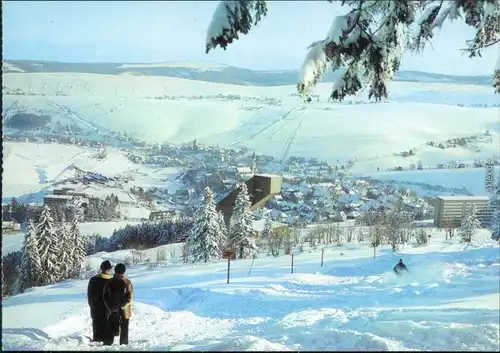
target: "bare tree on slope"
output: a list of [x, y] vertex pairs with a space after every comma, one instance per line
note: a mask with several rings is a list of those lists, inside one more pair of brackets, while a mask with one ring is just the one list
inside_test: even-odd
[[[364, 80], [369, 86], [369, 97], [378, 101], [388, 97], [387, 84], [398, 70], [404, 51], [422, 52], [433, 37], [434, 30], [441, 27], [445, 21], [460, 19], [477, 31], [474, 38], [466, 41], [464, 51], [471, 58], [481, 55], [483, 50], [500, 42], [500, 0], [456, 0], [452, 1], [434, 0], [395, 0], [389, 1], [367, 0], [343, 0], [341, 5], [350, 8], [346, 14], [334, 17], [332, 25], [325, 38], [311, 44], [302, 66], [297, 86], [298, 91], [306, 101], [310, 101], [309, 91], [316, 85], [326, 72], [347, 68], [334, 84], [330, 98], [340, 101], [349, 95], [354, 95], [360, 91]], [[268, 14], [267, 2], [263, 0], [250, 1], [240, 0], [236, 1], [221, 1], [215, 11], [207, 31], [206, 44], [206, 53], [218, 46], [224, 49], [242, 34], [246, 34]], [[500, 57], [493, 74], [492, 83], [496, 93], [500, 93]]]

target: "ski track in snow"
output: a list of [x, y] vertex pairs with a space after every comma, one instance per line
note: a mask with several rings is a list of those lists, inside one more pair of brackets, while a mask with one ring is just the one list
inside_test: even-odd
[[[89, 342], [85, 336], [91, 336], [90, 318], [85, 300], [86, 280], [64, 282], [41, 288], [4, 300], [3, 307], [2, 349], [31, 350], [228, 350], [235, 351], [266, 350], [497, 350], [499, 345], [499, 274], [500, 266], [498, 244], [490, 244], [486, 247], [466, 246], [457, 241], [440, 239], [434, 234], [430, 245], [419, 248], [408, 247], [393, 255], [388, 248], [381, 248], [376, 259], [371, 258], [372, 250], [355, 246], [329, 247], [325, 250], [325, 267], [319, 268], [317, 252], [297, 254], [295, 261], [297, 273], [289, 274], [289, 256], [256, 259], [250, 278], [247, 273], [251, 261], [241, 260], [232, 262], [231, 284], [225, 284], [226, 261], [201, 265], [170, 265], [152, 270], [140, 265], [133, 266], [128, 271], [135, 288], [132, 318], [130, 322], [130, 344], [126, 347], [112, 346], [107, 348]], [[403, 257], [411, 272], [402, 279], [394, 277], [390, 270], [399, 257]], [[43, 322], [31, 323], [30, 316], [44, 316]]]

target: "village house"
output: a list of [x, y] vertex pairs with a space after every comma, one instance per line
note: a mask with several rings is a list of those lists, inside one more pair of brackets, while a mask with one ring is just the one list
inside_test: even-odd
[[151, 221], [168, 220], [172, 219], [176, 214], [175, 210], [166, 210], [162, 211], [159, 211], [151, 212], [149, 216], [149, 220]]
[[18, 232], [21, 230], [21, 226], [19, 223], [12, 221], [2, 221], [2, 234], [4, 234], [14, 232]]
[[271, 210], [270, 214], [269, 214], [272, 220], [279, 222], [287, 222], [287, 221], [289, 217], [286, 213], [280, 210], [274, 209], [272, 210]]
[[44, 197], [44, 205], [51, 207], [66, 206], [74, 197], [70, 195], [47, 195], [45, 196]]
[[243, 166], [239, 165], [241, 166], [236, 167], [236, 177], [241, 180], [245, 180], [249, 178], [253, 175], [253, 172], [251, 168], [247, 166]]

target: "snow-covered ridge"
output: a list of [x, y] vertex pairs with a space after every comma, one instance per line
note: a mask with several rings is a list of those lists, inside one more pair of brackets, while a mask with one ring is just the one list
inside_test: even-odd
[[2, 62], [2, 72], [14, 72], [19, 73], [26, 72], [14, 64], [7, 63], [9, 62]]
[[[37, 72], [56, 73], [67, 72], [118, 75], [126, 73], [130, 75], [176, 77], [218, 83], [226, 83], [238, 85], [257, 86], [296, 85], [300, 70], [252, 70], [214, 63], [197, 61], [154, 63], [136, 63], [132, 64], [122, 63], [68, 63], [16, 60], [3, 61], [4, 65], [4, 72], [12, 72], [6, 70], [6, 64], [14, 65], [24, 72]], [[460, 76], [437, 74], [414, 71], [401, 71], [396, 73], [395, 80], [405, 82], [444, 82], [466, 84], [477, 84], [491, 86], [491, 75], [477, 76]], [[325, 75], [323, 82], [333, 82], [343, 71], [339, 70], [338, 72], [330, 72]]]
[[126, 69], [139, 68], [185, 68], [197, 70], [211, 70], [218, 71], [226, 68], [229, 66], [207, 62], [197, 61], [184, 61], [182, 62], [176, 62], [154, 63], [132, 64], [123, 64], [117, 67], [120, 68]]

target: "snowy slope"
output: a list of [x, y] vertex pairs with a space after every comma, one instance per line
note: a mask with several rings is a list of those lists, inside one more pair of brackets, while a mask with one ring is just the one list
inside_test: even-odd
[[[488, 232], [480, 231], [469, 246], [444, 239], [443, 233], [433, 232], [430, 245], [421, 248], [407, 247], [395, 255], [387, 248], [379, 249], [379, 256], [373, 260], [372, 249], [357, 244], [326, 248], [324, 267], [320, 267], [320, 249], [295, 255], [295, 274], [290, 274], [290, 257], [266, 258], [261, 256], [252, 264], [252, 260], [237, 260], [232, 263], [231, 284], [226, 284], [227, 261], [198, 265], [171, 264], [153, 269], [135, 264], [126, 271], [133, 282], [135, 291], [132, 318], [130, 322], [130, 350], [214, 350], [225, 351], [336, 350], [453, 350], [498, 350], [500, 336], [499, 253], [498, 243], [490, 242]], [[87, 280], [78, 280], [33, 289], [3, 301], [2, 349], [8, 350], [106, 350], [87, 342], [84, 336], [90, 335], [90, 317], [85, 295]], [[102, 259], [109, 259], [115, 262], [123, 260], [130, 252], [124, 250], [89, 258], [89, 264], [97, 268]], [[391, 273], [392, 268], [401, 256], [411, 271], [408, 276], [398, 280]], [[174, 244], [171, 251], [179, 251]], [[118, 350], [117, 345], [107, 350]]]
[[[4, 85], [11, 91], [20, 90], [33, 95], [4, 95], [4, 112], [15, 106], [49, 115], [55, 121], [84, 123], [98, 130], [126, 131], [131, 135], [150, 142], [164, 142], [179, 143], [193, 140], [223, 146], [247, 147], [257, 153], [272, 155], [280, 159], [284, 156], [312, 156], [332, 162], [356, 159], [358, 171], [371, 171], [379, 167], [383, 169], [402, 163], [399, 157], [392, 157], [393, 153], [414, 148], [420, 149], [414, 159], [402, 161], [407, 164], [422, 160], [425, 165], [434, 165], [449, 160], [470, 160], [490, 158], [498, 153], [499, 137], [500, 125], [498, 118], [499, 97], [489, 87], [440, 83], [409, 83], [395, 82], [390, 85], [390, 100], [382, 104], [366, 104], [366, 97], [362, 94], [342, 104], [328, 103], [330, 84], [322, 84], [315, 90], [320, 100], [306, 106], [295, 96], [295, 86], [259, 87], [228, 85], [166, 77], [101, 75], [68, 73], [12, 73], [4, 75]], [[488, 129], [492, 132], [493, 142], [482, 145], [479, 152], [464, 148], [442, 150], [425, 148], [426, 141], [440, 141], [454, 137], [482, 133]]]
[[[384, 181], [393, 181], [397, 183], [404, 184], [412, 188], [416, 188], [418, 184], [441, 185], [450, 188], [465, 188], [470, 194], [481, 196], [488, 196], [490, 195], [486, 187], [486, 177], [491, 173], [494, 181], [500, 181], [500, 168], [497, 166], [490, 171], [485, 168], [455, 169], [444, 170], [440, 169], [428, 170], [419, 170], [400, 172], [379, 172], [364, 174], [374, 179]], [[440, 195], [444, 195], [443, 191], [435, 191], [434, 194]], [[431, 195], [424, 191], [420, 193]]]
[[[101, 174], [107, 177], [123, 176], [134, 178], [134, 186], [141, 186], [145, 188], [152, 186], [159, 186], [167, 189], [171, 192], [175, 192], [180, 185], [172, 181], [179, 172], [178, 168], [150, 169], [144, 165], [131, 163], [121, 150], [113, 148], [107, 148], [107, 157], [101, 161], [92, 157], [96, 154], [96, 149], [67, 145], [8, 142], [4, 142], [3, 147], [9, 152], [4, 154], [2, 182], [2, 199], [7, 201], [14, 197], [20, 198], [20, 202], [39, 202], [43, 200], [44, 190], [52, 188], [60, 188], [65, 185], [59, 183], [75, 176], [74, 166], [83, 170]], [[123, 201], [129, 201], [133, 200], [129, 194], [130, 186], [104, 187], [93, 185], [86, 186], [69, 184], [69, 186], [91, 195], [102, 197], [113, 193]], [[25, 201], [21, 196], [25, 195]]]

